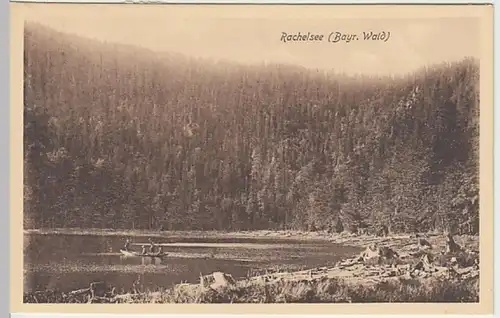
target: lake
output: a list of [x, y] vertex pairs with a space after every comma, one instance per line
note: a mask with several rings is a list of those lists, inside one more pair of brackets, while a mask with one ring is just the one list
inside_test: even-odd
[[[36, 290], [57, 289], [65, 292], [86, 287], [93, 281], [104, 281], [109, 285], [113, 286], [120, 292], [130, 291], [134, 285], [139, 290], [156, 290], [170, 287], [180, 282], [198, 283], [200, 274], [206, 275], [216, 271], [221, 271], [232, 275], [238, 279], [259, 271], [277, 269], [297, 270], [314, 267], [334, 265], [338, 260], [360, 252], [359, 248], [340, 245], [324, 241], [299, 241], [262, 238], [215, 239], [182, 237], [183, 238], [153, 237], [154, 241], [163, 245], [163, 251], [169, 254], [165, 259], [135, 258], [121, 256], [120, 251], [127, 237], [114, 235], [105, 236], [83, 235], [55, 235], [24, 234], [24, 291], [28, 292]], [[139, 243], [147, 243], [148, 237], [132, 237], [133, 250], [140, 251]]]

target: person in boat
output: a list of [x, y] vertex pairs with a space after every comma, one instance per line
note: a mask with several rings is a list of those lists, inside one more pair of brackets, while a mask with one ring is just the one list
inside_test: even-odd
[[153, 254], [155, 253], [155, 245], [151, 238], [149, 238], [150, 248], [150, 253]]
[[124, 248], [125, 251], [129, 251], [130, 243], [131, 243], [130, 240], [131, 239], [127, 239], [125, 243]]
[[160, 247], [159, 245], [157, 255], [162, 255], [163, 254], [163, 250], [161, 245]]
[[141, 254], [143, 255], [147, 254], [146, 249], [146, 245], [142, 245], [142, 249]]

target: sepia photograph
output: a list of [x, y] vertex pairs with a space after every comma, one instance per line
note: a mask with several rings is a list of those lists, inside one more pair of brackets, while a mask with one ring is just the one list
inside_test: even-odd
[[347, 304], [412, 303], [481, 305], [492, 311], [492, 168], [488, 138], [492, 139], [492, 95], [491, 58], [490, 53], [492, 6], [410, 7], [331, 6], [129, 5], [14, 4], [17, 61], [19, 101], [11, 106], [18, 115], [20, 211], [11, 211], [17, 215], [19, 292], [23, 304], [194, 304]]

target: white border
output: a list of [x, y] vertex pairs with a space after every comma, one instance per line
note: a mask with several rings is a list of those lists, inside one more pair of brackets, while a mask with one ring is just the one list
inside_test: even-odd
[[28, 2], [41, 3], [118, 3], [157, 4], [170, 4], [174, 3], [183, 4], [253, 4], [357, 4], [406, 4], [410, 5], [419, 4], [495, 4], [493, 0], [488, 1], [482, 0], [438, 0], [434, 1], [416, 0], [411, 1], [383, 0], [359, 0], [347, 1], [325, 0], [321, 1], [317, 0], [252, 0], [237, 1], [233, 0], [122, 0], [94, 0], [90, 1], [80, 0], [75, 0], [71, 1], [65, 0], [16, 0], [10, 2], [17, 2], [24, 3]]
[[[287, 3], [294, 4], [425, 4], [494, 4], [495, 17], [498, 12], [495, 1], [467, 0], [448, 0], [432, 1], [416, 0], [410, 1], [372, 0], [344, 1], [326, 0], [322, 1], [316, 0], [276, 0], [272, 1], [258, 0], [251, 1], [209, 0], [178, 0], [174, 1], [158, 0], [126, 0], [122, 1], [116, 0], [96, 0], [92, 1], [76, 0], [71, 1], [59, 0], [18, 0], [11, 2], [74, 3], [156, 3], [181, 3], [185, 4], [202, 3], [235, 3], [258, 4], [270, 3], [279, 4]], [[1, 75], [3, 92], [0, 96], [3, 100], [0, 118], [4, 123], [0, 127], [0, 146], [5, 149], [2, 153], [7, 155], [9, 147], [9, 75], [9, 47], [8, 43], [9, 27], [9, 21], [8, 0], [0, 1], [5, 10], [0, 9], [0, 27], [1, 31], [0, 42], [0, 47], [3, 53], [0, 57]], [[4, 250], [9, 250], [10, 231], [8, 230], [9, 220], [9, 178], [1, 178], [0, 185], [0, 195], [4, 196], [1, 201], [4, 206], [3, 220], [0, 224], [5, 228], [0, 230], [4, 238], [0, 240]], [[115, 318], [119, 315], [89, 314], [40, 314], [10, 313], [11, 317], [22, 318], [35, 318], [64, 317], [81, 318], [96, 317]], [[8, 297], [10, 290], [8, 284], [3, 284], [5, 293], [0, 298], [0, 307], [4, 313], [6, 308], [10, 314]], [[131, 318], [148, 317], [181, 317], [189, 318], [200, 317], [200, 315], [139, 315], [127, 315]], [[494, 24], [494, 57], [496, 61], [500, 29], [495, 19]], [[494, 126], [494, 157], [497, 158], [499, 154], [499, 129]], [[2, 275], [5, 277], [4, 282], [10, 277], [9, 262], [0, 262]], [[500, 197], [498, 186], [499, 172], [494, 166], [494, 197]], [[497, 79], [499, 72], [498, 64], [494, 62], [494, 82], [495, 94], [500, 88]], [[1, 165], [4, 173], [0, 175], [9, 175], [9, 156], [3, 155], [5, 165]], [[498, 315], [497, 308], [500, 303], [500, 294], [495, 291], [494, 296], [495, 312], [494, 316]], [[497, 265], [500, 252], [497, 244], [494, 244], [494, 261]], [[499, 275], [494, 275], [494, 290], [499, 291]], [[499, 116], [494, 110], [494, 123], [498, 122]], [[494, 218], [495, 230], [499, 225], [499, 218]], [[494, 242], [498, 242], [499, 236], [496, 230], [494, 234]], [[499, 107], [498, 99], [494, 98], [494, 109]], [[356, 315], [342, 315], [341, 318], [356, 317]], [[277, 317], [277, 315], [261, 315], [266, 318]], [[466, 317], [467, 316], [449, 315], [450, 318]], [[495, 215], [498, 215], [498, 210], [494, 200]], [[223, 315], [227, 317], [239, 317], [242, 315]], [[474, 317], [493, 317], [488, 315], [477, 315]], [[217, 315], [204, 315], [209, 318]], [[411, 315], [410, 317], [423, 317], [416, 315]], [[310, 315], [301, 317], [318, 317]]]

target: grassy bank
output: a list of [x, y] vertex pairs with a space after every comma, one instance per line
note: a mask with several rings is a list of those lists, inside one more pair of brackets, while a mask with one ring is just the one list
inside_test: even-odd
[[243, 284], [234, 288], [228, 288], [218, 292], [209, 289], [196, 292], [184, 292], [180, 289], [162, 294], [146, 294], [138, 299], [129, 301], [148, 302], [203, 303], [338, 303], [393, 302], [477, 302], [479, 298], [479, 280], [475, 279], [464, 283], [459, 281], [435, 280], [431, 282], [424, 283], [417, 280], [406, 280], [402, 279], [397, 281], [381, 282], [368, 287], [361, 284], [350, 284], [340, 279], [332, 278], [319, 278], [315, 280], [288, 281], [284, 280], [271, 284]]
[[[325, 278], [312, 281], [281, 281], [271, 284], [255, 284], [241, 285], [217, 291], [206, 289], [187, 290], [179, 287], [158, 292], [147, 292], [132, 294], [118, 295], [111, 297], [96, 298], [93, 302], [119, 303], [305, 303], [356, 303], [379, 302], [479, 302], [479, 277], [466, 281], [435, 280], [425, 283], [418, 280], [403, 280], [382, 282], [367, 287], [361, 284], [353, 285], [336, 278]], [[24, 297], [24, 302], [57, 303], [69, 302], [66, 295], [52, 291], [31, 294]], [[85, 296], [80, 298], [72, 298], [71, 302], [89, 302]]]

